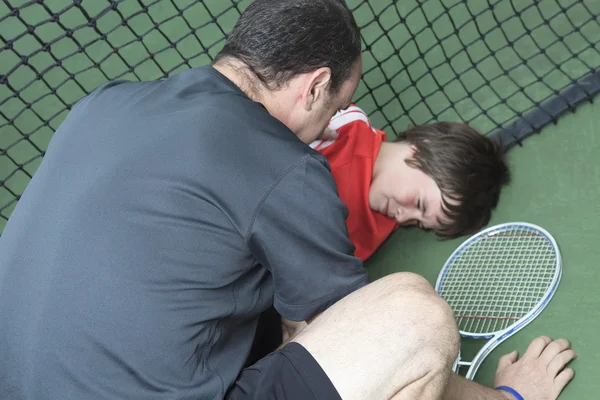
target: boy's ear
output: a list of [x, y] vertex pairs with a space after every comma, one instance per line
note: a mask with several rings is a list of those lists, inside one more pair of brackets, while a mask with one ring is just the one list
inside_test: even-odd
[[407, 152], [406, 158], [408, 158], [409, 159], [414, 157], [414, 156], [418, 151], [417, 147], [413, 144], [411, 144]]
[[[418, 152], [418, 151], [417, 147], [413, 144], [412, 144], [408, 147], [410, 148], [408, 156], [408, 158], [412, 158], [414, 155], [414, 154]], [[423, 142], [428, 143], [432, 142], [428, 139], [424, 139]]]

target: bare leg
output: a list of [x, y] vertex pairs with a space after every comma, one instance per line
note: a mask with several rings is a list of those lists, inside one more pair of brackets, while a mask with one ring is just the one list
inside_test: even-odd
[[423, 277], [409, 273], [399, 273], [385, 277], [355, 292], [341, 300], [317, 318], [298, 334], [293, 340], [303, 345], [320, 364], [344, 400], [368, 400], [441, 399], [451, 372], [451, 366], [458, 353], [459, 339], [457, 327], [451, 310]]

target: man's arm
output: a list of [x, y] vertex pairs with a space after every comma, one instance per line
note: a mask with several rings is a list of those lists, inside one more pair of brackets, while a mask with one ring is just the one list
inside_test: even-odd
[[[495, 378], [494, 387], [507, 386], [515, 390], [526, 400], [555, 400], [574, 375], [573, 369], [565, 367], [577, 356], [566, 339], [560, 339], [553, 341], [548, 337], [539, 337], [532, 341], [524, 355], [519, 359], [517, 351], [515, 351], [500, 358]], [[448, 400], [515, 400], [514, 396], [507, 392], [486, 387], [455, 374], [451, 375], [443, 399]]]
[[450, 378], [444, 394], [443, 400], [516, 400], [507, 392], [496, 390], [466, 379], [459, 375], [453, 373]]
[[247, 243], [257, 261], [272, 273], [274, 293], [274, 308], [285, 318], [296, 321], [306, 320], [323, 311], [348, 294], [368, 284], [368, 277], [360, 259], [353, 256], [354, 247], [348, 236], [346, 224], [347, 210], [339, 198], [334, 180], [323, 158], [308, 153], [281, 176], [265, 195], [254, 213], [254, 219], [249, 228], [246, 238]]

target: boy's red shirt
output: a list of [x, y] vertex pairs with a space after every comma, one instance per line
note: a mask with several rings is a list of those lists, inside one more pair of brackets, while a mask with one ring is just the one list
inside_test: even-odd
[[395, 220], [376, 212], [372, 211], [369, 205], [369, 193], [375, 160], [382, 144], [386, 139], [385, 132], [373, 128], [366, 114], [359, 107], [352, 106], [347, 109], [339, 112], [330, 120], [329, 128], [338, 132], [338, 138], [331, 141], [315, 141], [310, 145], [326, 157], [331, 167], [332, 174], [337, 185], [340, 198], [349, 210], [347, 225], [350, 238], [356, 248], [355, 255], [363, 261], [370, 257], [383, 242], [398, 226]]

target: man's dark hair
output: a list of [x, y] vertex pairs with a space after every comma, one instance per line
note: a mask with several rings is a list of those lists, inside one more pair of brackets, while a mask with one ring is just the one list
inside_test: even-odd
[[336, 94], [343, 83], [350, 77], [353, 65], [361, 54], [361, 38], [355, 19], [343, 0], [256, 0], [243, 12], [227, 39], [223, 49], [215, 58], [215, 62], [231, 57], [240, 61], [270, 90], [279, 89], [295, 76], [313, 71], [322, 67], [329, 67], [331, 71], [330, 93]]
[[417, 126], [410, 128], [398, 136], [395, 141], [407, 143], [415, 148], [414, 156], [406, 161], [409, 166], [419, 169], [432, 178], [441, 190], [443, 211], [450, 222], [438, 221], [443, 225], [437, 232], [441, 237], [454, 238], [464, 235], [475, 233], [489, 222], [492, 211], [497, 205], [502, 187], [510, 182], [510, 174], [504, 159], [504, 151], [498, 143], [479, 133], [468, 125], [461, 123], [442, 122], [433, 124]]

